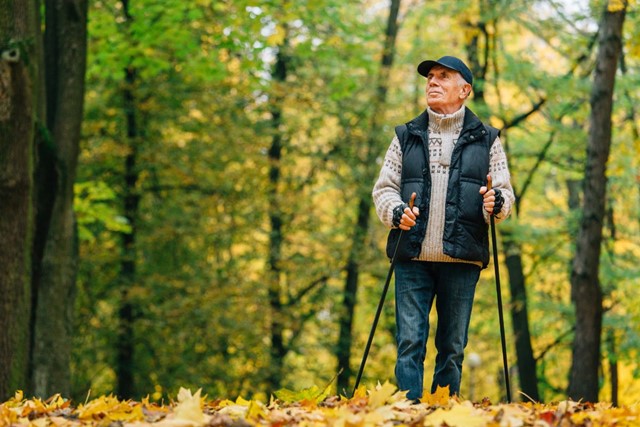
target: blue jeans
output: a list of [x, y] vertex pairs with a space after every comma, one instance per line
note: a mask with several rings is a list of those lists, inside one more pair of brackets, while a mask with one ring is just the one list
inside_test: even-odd
[[468, 339], [468, 331], [475, 290], [481, 268], [473, 264], [459, 263], [442, 263], [419, 261], [399, 261], [395, 268], [396, 327], [397, 357], [395, 372], [399, 390], [408, 391], [407, 398], [414, 399], [422, 397], [423, 391], [424, 363], [429, 332], [429, 313], [435, 298], [438, 321], [435, 340], [437, 352], [431, 394], [440, 386], [449, 386], [450, 394], [459, 394], [463, 358]]

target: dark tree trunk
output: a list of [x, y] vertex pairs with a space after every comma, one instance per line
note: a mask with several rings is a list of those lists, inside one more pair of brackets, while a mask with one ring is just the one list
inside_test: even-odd
[[271, 111], [271, 127], [273, 134], [268, 155], [270, 167], [268, 197], [269, 203], [270, 233], [268, 263], [268, 298], [270, 309], [270, 340], [271, 338], [269, 375], [267, 382], [271, 392], [281, 388], [284, 360], [288, 350], [284, 341], [284, 331], [285, 315], [282, 299], [281, 266], [281, 258], [283, 239], [283, 215], [279, 192], [281, 173], [281, 160], [283, 144], [283, 135], [280, 129], [282, 122], [283, 85], [286, 80], [289, 58], [286, 52], [287, 46], [285, 40], [278, 50], [276, 63], [272, 72], [275, 88], [275, 93]]
[[28, 385], [28, 364], [30, 349], [31, 278], [32, 274], [31, 258], [33, 227], [33, 209], [32, 205], [33, 185], [34, 140], [39, 100], [38, 69], [35, 52], [39, 33], [37, 22], [38, 1], [20, 1], [0, 0], [0, 103], [0, 219], [0, 296], [0, 400], [5, 401], [16, 389], [25, 389]]
[[[137, 261], [136, 244], [137, 222], [139, 211], [139, 194], [137, 186], [139, 176], [138, 161], [138, 147], [141, 137], [141, 132], [138, 122], [138, 109], [136, 93], [137, 81], [137, 70], [129, 65], [124, 71], [123, 110], [125, 115], [127, 152], [124, 165], [123, 200], [123, 213], [130, 227], [130, 232], [122, 234], [122, 247], [119, 277], [120, 305], [118, 311], [118, 324], [116, 338], [116, 358], [115, 362], [116, 384], [116, 395], [121, 398], [134, 398], [136, 393], [135, 373], [135, 338], [134, 334], [135, 312], [135, 305], [130, 294], [130, 289], [136, 284], [136, 271]], [[133, 19], [129, 9], [129, 0], [121, 0], [125, 29], [127, 32]]]
[[353, 374], [350, 363], [352, 340], [353, 342], [353, 317], [355, 309], [359, 272], [359, 261], [366, 234], [360, 235], [362, 233], [366, 233], [369, 225], [369, 215], [371, 207], [370, 198], [362, 197], [359, 202], [358, 209], [356, 233], [353, 242], [362, 242], [357, 252], [355, 249], [355, 244], [352, 246], [346, 268], [347, 275], [345, 281], [345, 286], [343, 294], [342, 313], [339, 324], [339, 336], [336, 351], [338, 362], [338, 366], [341, 371], [338, 377], [338, 392], [349, 395], [349, 381]]
[[134, 306], [129, 292], [136, 279], [136, 238], [139, 203], [139, 196], [137, 185], [139, 174], [137, 163], [137, 156], [140, 131], [136, 120], [137, 110], [135, 93], [136, 77], [135, 69], [130, 67], [125, 70], [125, 81], [124, 100], [127, 129], [128, 153], [125, 159], [124, 190], [124, 215], [130, 225], [130, 232], [122, 235], [122, 257], [120, 275], [120, 281], [121, 297], [119, 311], [119, 325], [117, 333], [117, 351], [116, 370], [117, 384], [116, 393], [121, 398], [134, 398], [136, 390], [134, 372], [135, 361], [134, 346], [135, 339], [134, 334]]
[[536, 401], [540, 400], [538, 385], [536, 360], [533, 355], [528, 317], [526, 287], [520, 245], [509, 232], [500, 229], [503, 240], [503, 251], [505, 255], [505, 261], [508, 271], [511, 300], [510, 309], [515, 339], [518, 373], [521, 390], [527, 397]]
[[338, 391], [347, 390], [352, 372], [350, 364], [351, 352], [353, 319], [356, 301], [360, 263], [362, 259], [362, 253], [369, 228], [369, 217], [372, 204], [370, 193], [372, 184], [375, 177], [377, 165], [375, 159], [378, 155], [379, 139], [381, 124], [384, 118], [383, 112], [387, 94], [390, 70], [394, 60], [396, 39], [399, 27], [398, 22], [398, 17], [400, 6], [400, 0], [392, 0], [385, 34], [384, 47], [373, 106], [373, 111], [368, 139], [365, 145], [365, 154], [363, 162], [366, 168], [361, 181], [362, 185], [358, 192], [358, 211], [352, 243], [346, 266], [347, 275], [344, 288], [342, 310], [339, 321], [340, 329], [336, 351], [338, 366], [338, 372], [343, 371], [338, 377]]
[[45, 60], [46, 110], [48, 137], [41, 140], [38, 148], [39, 156], [36, 169], [37, 205], [36, 230], [34, 237], [33, 268], [34, 315], [33, 320], [33, 345], [31, 363], [31, 388], [36, 395], [49, 396], [57, 392], [67, 395], [70, 391], [70, 360], [77, 263], [77, 249], [75, 219], [73, 207], [75, 182], [83, 109], [86, 50], [87, 1], [47, 0], [46, 5]]
[[606, 180], [606, 165], [609, 155], [611, 143], [611, 119], [616, 68], [622, 45], [622, 29], [626, 11], [626, 1], [624, 10], [616, 11], [605, 10], [600, 28], [599, 43], [594, 79], [590, 101], [591, 109], [582, 209], [582, 216], [576, 242], [576, 249], [571, 272], [571, 295], [576, 311], [576, 329], [573, 344], [573, 356], [567, 396], [575, 400], [597, 402], [599, 387], [598, 369], [600, 365], [600, 351], [603, 309], [602, 304], [602, 292], [599, 280], [599, 265], [605, 208]]
[[611, 402], [614, 407], [618, 406], [619, 401], [618, 397], [619, 393], [619, 380], [618, 359], [616, 341], [615, 333], [613, 329], [609, 329], [607, 335], [606, 344], [608, 356], [608, 365], [610, 377], [611, 397]]

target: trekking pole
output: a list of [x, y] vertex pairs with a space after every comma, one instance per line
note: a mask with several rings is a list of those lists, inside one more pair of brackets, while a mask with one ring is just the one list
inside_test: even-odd
[[[499, 269], [498, 261], [497, 242], [494, 216], [493, 212], [490, 216], [490, 226], [492, 238], [493, 258], [495, 273], [497, 300], [498, 306], [501, 341], [503, 361], [503, 365], [506, 390], [507, 403], [511, 403], [511, 395], [509, 373], [507, 357], [504, 321], [501, 292]], [[492, 183], [490, 175], [487, 181], [487, 191], [492, 190]]]
[[[377, 309], [374, 320], [365, 349], [356, 380], [352, 395], [353, 398], [359, 385], [374, 336], [384, 303], [396, 262], [398, 248], [403, 235], [403, 230], [401, 230], [392, 255], [391, 263], [383, 290]], [[412, 211], [416, 196], [415, 191], [411, 196], [409, 203], [409, 207]]]

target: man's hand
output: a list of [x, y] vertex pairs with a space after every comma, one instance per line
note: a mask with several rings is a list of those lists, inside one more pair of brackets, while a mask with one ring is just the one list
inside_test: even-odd
[[482, 186], [479, 191], [482, 196], [483, 194], [483, 207], [490, 215], [494, 215], [494, 208], [498, 214], [503, 204], [501, 195], [499, 191], [492, 188], [492, 180], [490, 175], [487, 175], [487, 186]]
[[412, 227], [416, 225], [416, 219], [419, 214], [419, 209], [416, 205], [411, 209], [408, 205], [404, 210], [404, 212], [401, 218], [400, 223], [397, 227], [406, 231], [410, 230]]

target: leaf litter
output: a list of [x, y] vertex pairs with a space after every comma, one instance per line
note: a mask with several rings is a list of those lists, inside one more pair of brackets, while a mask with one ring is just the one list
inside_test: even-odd
[[111, 395], [99, 397], [77, 405], [57, 394], [45, 400], [35, 398], [27, 399], [20, 390], [9, 400], [0, 404], [0, 426], [69, 427], [83, 426], [192, 427], [310, 426], [362, 427], [373, 426], [476, 427], [640, 427], [640, 406], [636, 404], [618, 407], [605, 403], [590, 404], [568, 400], [550, 404], [531, 402], [504, 404], [493, 404], [486, 399], [476, 403], [449, 396], [448, 388], [438, 388], [434, 394], [427, 394], [418, 402], [407, 400], [405, 392], [399, 392], [389, 381], [370, 390], [361, 385], [352, 398], [329, 395], [327, 391], [314, 387], [297, 392], [284, 389], [275, 393], [268, 403], [238, 397], [235, 401], [226, 399], [209, 400], [200, 389], [195, 392], [181, 388], [175, 400], [165, 405], [150, 402], [148, 397], [141, 401], [121, 400]]

